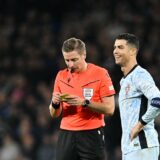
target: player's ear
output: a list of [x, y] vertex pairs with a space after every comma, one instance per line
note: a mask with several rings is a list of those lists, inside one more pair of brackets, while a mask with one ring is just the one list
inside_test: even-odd
[[132, 47], [131, 50], [131, 55], [136, 55], [137, 53], [137, 49], [134, 47]]

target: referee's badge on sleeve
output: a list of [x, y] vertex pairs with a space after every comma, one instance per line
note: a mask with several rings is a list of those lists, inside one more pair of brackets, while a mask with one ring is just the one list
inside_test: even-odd
[[90, 100], [92, 98], [93, 94], [93, 89], [91, 88], [83, 88], [83, 95], [85, 99]]

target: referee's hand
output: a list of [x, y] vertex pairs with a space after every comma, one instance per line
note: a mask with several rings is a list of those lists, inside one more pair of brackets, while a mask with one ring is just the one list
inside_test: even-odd
[[60, 102], [60, 93], [56, 92], [54, 94], [53, 92], [52, 98], [52, 102], [55, 104], [59, 104]]

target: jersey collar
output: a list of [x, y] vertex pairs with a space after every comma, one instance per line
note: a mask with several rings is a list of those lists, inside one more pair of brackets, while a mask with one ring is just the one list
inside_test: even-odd
[[135, 68], [139, 65], [137, 64], [128, 72], [129, 73], [122, 78], [126, 78]]

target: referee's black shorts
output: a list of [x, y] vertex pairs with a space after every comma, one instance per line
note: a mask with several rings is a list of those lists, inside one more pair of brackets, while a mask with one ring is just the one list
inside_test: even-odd
[[99, 128], [97, 129], [82, 131], [76, 131], [60, 130], [59, 137], [57, 145], [56, 156], [56, 160], [105, 160], [105, 153], [104, 136], [104, 132], [103, 128]]

